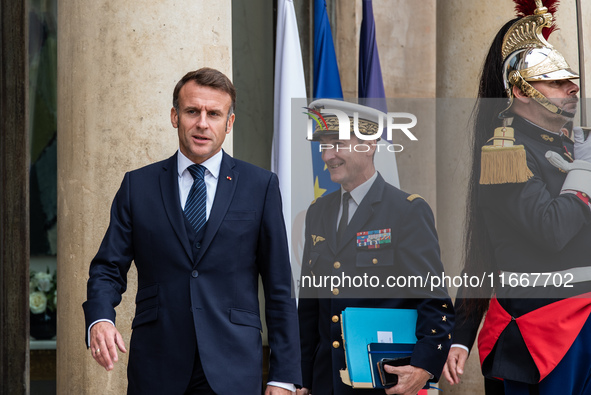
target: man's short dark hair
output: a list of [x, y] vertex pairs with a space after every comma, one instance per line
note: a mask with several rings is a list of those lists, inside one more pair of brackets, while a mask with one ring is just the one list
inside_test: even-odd
[[232, 114], [235, 108], [236, 92], [234, 85], [227, 76], [218, 70], [207, 67], [203, 67], [195, 71], [188, 72], [177, 84], [174, 89], [173, 96], [173, 107], [179, 112], [178, 96], [181, 89], [188, 81], [194, 81], [197, 85], [211, 88], [225, 92], [231, 97], [231, 105], [228, 113], [228, 117]]

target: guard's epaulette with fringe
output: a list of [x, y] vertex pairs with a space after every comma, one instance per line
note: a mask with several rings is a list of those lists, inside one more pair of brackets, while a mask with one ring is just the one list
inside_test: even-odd
[[523, 183], [530, 179], [533, 175], [527, 165], [526, 152], [523, 145], [514, 145], [514, 132], [513, 128], [504, 126], [495, 129], [494, 136], [489, 141], [493, 140], [493, 144], [482, 147], [481, 164], [480, 185], [487, 185], [515, 183]]

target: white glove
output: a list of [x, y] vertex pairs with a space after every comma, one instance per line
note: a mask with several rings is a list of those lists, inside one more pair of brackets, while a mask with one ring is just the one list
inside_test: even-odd
[[569, 163], [563, 159], [561, 155], [552, 151], [547, 151], [545, 155], [546, 159], [554, 166], [567, 172], [567, 176], [562, 187], [562, 191], [579, 191], [591, 196], [591, 163], [584, 160], [576, 160], [571, 163]]
[[573, 127], [574, 147], [574, 157], [578, 160], [584, 160], [591, 163], [591, 138], [588, 137], [589, 133], [585, 133], [582, 128], [578, 127]]

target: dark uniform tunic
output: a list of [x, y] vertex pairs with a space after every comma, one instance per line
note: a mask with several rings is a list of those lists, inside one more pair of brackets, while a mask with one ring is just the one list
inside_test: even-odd
[[[379, 174], [351, 219], [340, 245], [336, 243], [336, 227], [340, 201], [340, 190], [318, 199], [307, 211], [302, 276], [317, 276], [336, 275], [380, 277], [380, 284], [385, 284], [387, 276], [415, 276], [440, 275], [443, 270], [433, 216], [428, 204], [421, 198], [415, 198], [386, 183]], [[398, 308], [418, 309], [416, 335], [418, 340], [411, 359], [411, 365], [422, 368], [438, 377], [445, 362], [450, 344], [454, 313], [453, 307], [445, 289], [440, 287], [431, 292], [429, 288], [409, 287], [402, 289], [383, 287], [337, 287], [333, 290], [330, 285], [324, 287], [302, 287], [300, 291], [299, 311], [302, 358], [303, 385], [317, 395], [364, 394], [383, 393], [383, 390], [368, 390], [354, 389], [342, 383], [338, 370], [346, 368], [341, 332], [340, 314], [347, 307]], [[391, 232], [391, 240], [375, 248], [361, 245], [358, 237], [362, 232], [379, 231]]]
[[[585, 202], [574, 194], [559, 194], [567, 174], [552, 165], [544, 158], [547, 151], [558, 152], [566, 161], [573, 161], [573, 144], [569, 139], [546, 131], [519, 117], [515, 117], [512, 126], [515, 130], [515, 144], [525, 146], [528, 166], [534, 176], [525, 183], [480, 186], [479, 200], [494, 253], [496, 265], [499, 272], [525, 273], [551, 273], [577, 268], [589, 268], [591, 261], [591, 210]], [[537, 288], [509, 282], [508, 273], [503, 274], [504, 283], [497, 282], [497, 299], [493, 299], [479, 342], [483, 372], [488, 377], [496, 377], [528, 383], [537, 383], [549, 374], [564, 356], [583, 327], [590, 312], [591, 299], [563, 299], [591, 292], [591, 282], [562, 273], [553, 274], [544, 287], [547, 276], [540, 277]], [[454, 330], [455, 342], [471, 347], [481, 317], [466, 320], [458, 319], [459, 326]], [[459, 303], [459, 315], [464, 315], [464, 310]], [[527, 276], [529, 281], [533, 281], [535, 276]]]

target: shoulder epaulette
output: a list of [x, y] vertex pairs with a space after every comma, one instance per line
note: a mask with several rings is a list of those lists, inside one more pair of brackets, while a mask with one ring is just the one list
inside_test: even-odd
[[417, 194], [413, 194], [409, 196], [408, 195], [407, 199], [410, 203], [411, 202], [417, 198], [423, 199], [423, 200], [425, 199], [421, 196]]
[[480, 185], [488, 185], [514, 183], [523, 183], [530, 179], [534, 175], [527, 166], [526, 153], [523, 145], [514, 145], [514, 128], [504, 126], [494, 129], [494, 135], [489, 141], [493, 141], [493, 145], [486, 145], [482, 147], [481, 162]]

